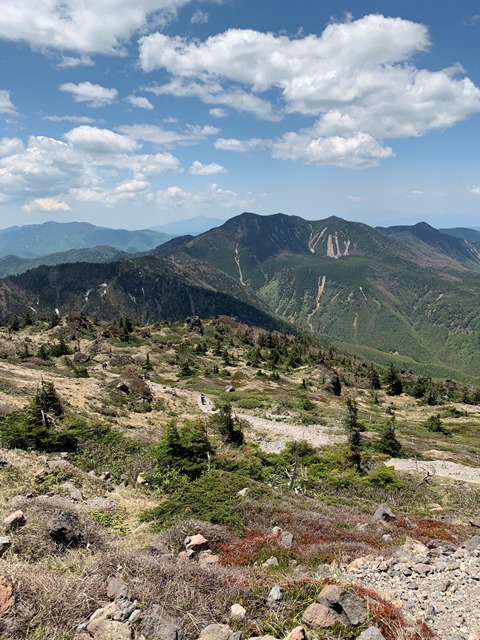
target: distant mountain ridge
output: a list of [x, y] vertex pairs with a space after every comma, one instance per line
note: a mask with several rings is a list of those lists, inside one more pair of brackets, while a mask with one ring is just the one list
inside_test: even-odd
[[225, 221], [225, 219], [210, 218], [205, 216], [198, 216], [187, 219], [173, 221], [163, 224], [150, 227], [152, 230], [172, 235], [197, 235], [205, 232], [215, 227], [221, 226]]
[[158, 319], [179, 319], [186, 314], [210, 315], [229, 314], [245, 321], [280, 327], [284, 321], [302, 331], [312, 332], [368, 358], [387, 363], [393, 356], [406, 367], [420, 365], [432, 375], [448, 377], [456, 374], [477, 375], [480, 370], [480, 318], [476, 307], [480, 292], [480, 255], [476, 243], [442, 233], [425, 223], [381, 229], [335, 217], [314, 221], [283, 214], [264, 216], [246, 212], [198, 236], [177, 237], [152, 250], [145, 258], [137, 256], [108, 264], [61, 265], [39, 269], [0, 281], [0, 318], [34, 312], [38, 314], [77, 311], [108, 318], [128, 315], [143, 322]]
[[84, 222], [72, 222], [66, 223], [50, 222], [36, 225], [15, 226], [0, 230], [0, 256], [15, 255], [20, 257], [33, 258], [74, 249], [91, 248], [97, 246], [109, 246], [130, 253], [149, 251], [169, 239], [170, 235], [146, 229], [145, 230], [131, 231], [123, 229], [112, 229], [105, 227], [100, 227]]

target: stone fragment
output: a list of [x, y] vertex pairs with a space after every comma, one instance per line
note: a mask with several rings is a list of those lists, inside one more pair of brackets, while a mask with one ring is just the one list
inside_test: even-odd
[[122, 622], [101, 618], [100, 618], [91, 622], [87, 625], [87, 629], [91, 636], [93, 636], [94, 640], [131, 640], [131, 628], [126, 624]]
[[184, 542], [187, 551], [199, 552], [208, 548], [208, 540], [204, 536], [200, 534], [195, 535], [186, 537]]
[[111, 600], [116, 599], [120, 597], [126, 597], [128, 593], [128, 588], [126, 583], [120, 578], [116, 576], [111, 576], [107, 582], [107, 595]]
[[147, 613], [144, 618], [142, 628], [142, 635], [148, 640], [183, 640], [183, 630], [181, 621], [167, 613], [162, 606], [158, 604], [154, 604]]
[[292, 533], [288, 531], [283, 531], [280, 535], [278, 542], [279, 546], [283, 547], [284, 548], [291, 548], [293, 545], [294, 541], [294, 537]]
[[139, 473], [136, 479], [136, 484], [140, 486], [144, 486], [148, 484], [148, 482], [145, 477], [143, 473]]
[[0, 575], [0, 615], [4, 615], [9, 613], [12, 611], [15, 604], [15, 598], [14, 594], [13, 585], [6, 577]]
[[373, 521], [385, 525], [395, 520], [397, 518], [390, 509], [385, 503], [381, 503], [375, 512], [373, 516]]
[[245, 619], [246, 617], [246, 610], [243, 606], [238, 603], [236, 603], [230, 606], [230, 617], [235, 620], [240, 621]]
[[117, 506], [115, 502], [103, 496], [96, 496], [86, 501], [86, 506], [88, 510], [114, 510]]
[[313, 603], [305, 610], [302, 616], [302, 621], [308, 625], [313, 627], [326, 628], [334, 625], [335, 623], [340, 621], [338, 614], [326, 603]]
[[471, 552], [472, 551], [480, 549], [480, 537], [479, 535], [475, 535], [465, 540], [465, 541], [462, 546], [462, 548], [466, 549], [466, 550]]
[[61, 486], [69, 495], [74, 501], [80, 502], [83, 500], [83, 496], [81, 490], [76, 487], [72, 482], [64, 482]]
[[321, 591], [318, 598], [318, 602], [326, 601], [340, 616], [345, 615], [347, 619], [347, 624], [358, 625], [363, 623], [367, 618], [368, 613], [367, 608], [362, 599], [352, 592], [335, 585], [327, 585]]
[[47, 519], [48, 532], [50, 536], [56, 543], [62, 547], [77, 547], [83, 545], [84, 541], [83, 531], [78, 516], [71, 512], [59, 510], [50, 514]]
[[22, 510], [17, 510], [6, 517], [3, 521], [4, 526], [7, 531], [22, 527], [26, 524], [26, 520], [24, 514]]
[[220, 556], [216, 554], [213, 554], [211, 550], [203, 550], [198, 555], [198, 562], [201, 567], [205, 567], [214, 565], [219, 563], [220, 559]]
[[307, 634], [306, 629], [302, 626], [300, 625], [296, 627], [286, 636], [285, 640], [307, 640]]
[[262, 565], [264, 567], [278, 566], [279, 564], [278, 559], [274, 556], [272, 556], [266, 560]]
[[11, 545], [11, 540], [9, 537], [5, 536], [0, 536], [0, 556], [1, 558]]
[[365, 630], [358, 636], [357, 640], [385, 640], [384, 636], [377, 627], [370, 627]]
[[228, 625], [222, 624], [211, 624], [203, 629], [198, 638], [198, 640], [231, 640], [232, 631]]
[[238, 495], [242, 497], [246, 497], [249, 494], [250, 490], [248, 487], [246, 487], [238, 491]]
[[53, 459], [55, 460], [50, 460], [46, 462], [48, 469], [53, 469], [70, 470], [74, 467], [71, 463], [66, 460], [62, 459]]
[[276, 584], [271, 589], [267, 597], [266, 603], [268, 607], [273, 608], [277, 606], [282, 601], [283, 597], [283, 590], [280, 585]]

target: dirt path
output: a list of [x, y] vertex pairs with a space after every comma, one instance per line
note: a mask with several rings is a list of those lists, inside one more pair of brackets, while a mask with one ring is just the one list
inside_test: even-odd
[[[235, 412], [236, 417], [249, 423], [249, 427], [245, 430], [249, 440], [258, 444], [264, 452], [279, 453], [289, 441], [304, 440], [315, 447], [329, 445], [344, 439], [343, 435], [330, 428], [313, 425], [300, 425], [289, 423], [283, 421], [257, 417], [247, 414]], [[213, 403], [210, 399], [205, 397], [205, 404], [202, 404], [200, 394], [192, 394], [195, 398], [198, 408], [205, 413], [213, 413]]]
[[476, 467], [471, 467], [456, 463], [443, 460], [421, 461], [413, 459], [403, 459], [393, 458], [384, 463], [389, 466], [393, 466], [396, 470], [422, 474], [424, 477], [428, 472], [432, 475], [476, 484], [480, 484], [480, 468]]
[[[248, 421], [250, 428], [246, 430], [250, 440], [257, 443], [264, 451], [276, 453], [281, 451], [288, 442], [295, 440], [305, 440], [315, 447], [334, 444], [345, 440], [344, 435], [337, 430], [313, 425], [309, 426], [287, 423], [245, 414], [237, 413], [238, 418]], [[393, 466], [396, 470], [421, 474], [425, 476], [427, 472], [438, 477], [446, 478], [480, 485], [480, 468], [468, 466], [443, 460], [421, 461], [413, 459], [404, 459], [392, 458], [385, 463], [389, 466]], [[205, 404], [201, 404], [201, 394], [192, 394], [200, 410], [206, 413], [213, 413], [213, 404], [211, 400], [205, 397]]]

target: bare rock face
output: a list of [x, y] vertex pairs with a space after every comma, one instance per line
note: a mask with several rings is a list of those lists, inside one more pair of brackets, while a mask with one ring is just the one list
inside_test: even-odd
[[222, 624], [211, 624], [203, 629], [198, 638], [198, 640], [237, 640], [239, 634], [233, 632], [228, 625]]
[[307, 640], [307, 634], [306, 630], [303, 626], [299, 625], [292, 630], [285, 639], [286, 640]]

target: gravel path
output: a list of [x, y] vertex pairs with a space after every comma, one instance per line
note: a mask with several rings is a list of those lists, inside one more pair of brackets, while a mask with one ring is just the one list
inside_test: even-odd
[[393, 466], [396, 470], [401, 471], [413, 472], [425, 475], [429, 472], [431, 476], [433, 475], [480, 485], [480, 468], [475, 467], [471, 467], [456, 463], [442, 460], [424, 461], [420, 461], [413, 459], [403, 459], [393, 458], [384, 463], [389, 466]]
[[[249, 440], [258, 444], [264, 452], [279, 453], [289, 441], [304, 440], [315, 447], [323, 446], [344, 440], [344, 436], [333, 429], [316, 425], [298, 425], [278, 420], [263, 418], [236, 412], [235, 415], [240, 419], [248, 422], [249, 426], [246, 430]], [[213, 402], [205, 397], [205, 404], [201, 404], [201, 396], [196, 397], [197, 405], [203, 413], [213, 413]]]

